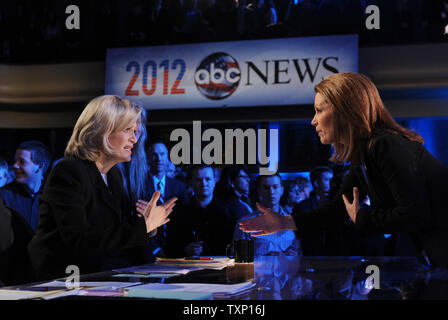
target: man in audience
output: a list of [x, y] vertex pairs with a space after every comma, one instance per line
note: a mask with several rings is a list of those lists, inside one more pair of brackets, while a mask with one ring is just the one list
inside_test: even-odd
[[[178, 180], [167, 176], [166, 171], [169, 161], [169, 153], [165, 144], [161, 142], [156, 142], [151, 144], [148, 150], [148, 156], [150, 167], [150, 173], [147, 180], [149, 184], [148, 189], [149, 194], [153, 194], [157, 190], [160, 192], [159, 205], [169, 198], [178, 197], [178, 204], [183, 203], [185, 204], [189, 202], [187, 188], [185, 184]], [[159, 227], [156, 236], [151, 239], [153, 243], [154, 250], [152, 251], [155, 256], [162, 257], [165, 255], [166, 243], [166, 225]]]
[[[310, 178], [313, 189], [308, 199], [302, 201], [295, 207], [294, 211], [299, 212], [307, 212], [312, 210], [318, 208], [320, 204], [328, 200], [330, 189], [330, 182], [333, 177], [333, 172], [329, 167], [323, 166], [319, 166], [310, 171]], [[310, 235], [304, 236], [301, 239], [303, 255], [308, 256], [318, 256], [324, 254], [324, 246], [326, 242], [326, 233], [324, 231]]]
[[215, 199], [214, 192], [216, 181], [213, 167], [206, 165], [197, 165], [192, 168], [191, 173], [191, 184], [194, 191], [194, 196], [190, 204], [179, 208], [171, 214], [171, 220], [168, 224], [167, 245], [168, 256], [175, 257], [205, 255], [225, 255], [227, 245], [231, 243], [236, 224], [238, 207], [230, 206], [221, 200]]
[[185, 184], [178, 180], [167, 176], [166, 171], [169, 161], [168, 155], [168, 150], [164, 143], [160, 142], [157, 142], [150, 145], [148, 152], [148, 156], [150, 165], [150, 183], [148, 187], [151, 195], [156, 190], [160, 191], [161, 194], [160, 201], [163, 201], [172, 197], [178, 197], [179, 202], [188, 203], [189, 201], [187, 195], [187, 188]]
[[16, 176], [14, 181], [0, 189], [0, 198], [2, 198], [6, 206], [20, 213], [27, 221], [33, 230], [36, 230], [39, 218], [38, 209], [39, 203], [38, 196], [43, 188], [44, 178], [51, 162], [50, 153], [43, 143], [38, 141], [27, 141], [20, 144], [17, 149], [14, 158], [14, 171]]
[[299, 203], [300, 211], [309, 211], [318, 207], [320, 203], [328, 200], [330, 189], [330, 182], [333, 177], [333, 171], [328, 167], [324, 166], [320, 166], [313, 169], [310, 174], [310, 178], [313, 189], [309, 194], [309, 198]]
[[297, 176], [295, 180], [299, 187], [300, 192], [303, 199], [309, 199], [312, 188], [311, 184], [308, 178], [301, 176]]

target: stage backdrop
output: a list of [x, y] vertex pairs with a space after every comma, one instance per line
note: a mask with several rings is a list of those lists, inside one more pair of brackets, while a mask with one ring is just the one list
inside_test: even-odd
[[148, 109], [205, 108], [312, 104], [314, 97], [314, 86], [325, 77], [338, 72], [358, 72], [358, 35], [353, 35], [334, 36], [224, 42], [110, 49], [107, 52], [105, 93], [118, 95], [139, 103]]

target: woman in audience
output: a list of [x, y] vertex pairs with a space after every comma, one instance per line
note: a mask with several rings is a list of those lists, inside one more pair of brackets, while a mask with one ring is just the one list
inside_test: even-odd
[[128, 101], [115, 96], [106, 95], [95, 98], [86, 107], [78, 119], [65, 151], [65, 159], [59, 162], [51, 172], [40, 200], [40, 219], [36, 234], [28, 247], [34, 269], [39, 280], [55, 278], [66, 275], [66, 268], [71, 265], [77, 266], [82, 274], [128, 266], [140, 261], [140, 257], [135, 256], [135, 248], [147, 245], [148, 233], [169, 221], [168, 217], [177, 199], [170, 199], [160, 206], [155, 205], [161, 193], [155, 192], [142, 215], [133, 215], [123, 186], [123, 182], [119, 169], [114, 165], [131, 160], [132, 150], [137, 141], [136, 132], [138, 128], [141, 110]]

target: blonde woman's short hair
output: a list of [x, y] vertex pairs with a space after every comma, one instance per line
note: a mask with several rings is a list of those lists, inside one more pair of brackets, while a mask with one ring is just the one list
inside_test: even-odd
[[105, 155], [112, 155], [113, 151], [109, 142], [109, 136], [113, 133], [124, 129], [131, 124], [135, 122], [139, 123], [141, 109], [136, 106], [130, 101], [114, 95], [104, 95], [95, 98], [89, 102], [81, 114], [76, 123], [71, 137], [65, 150], [65, 157], [76, 157], [85, 160], [96, 161], [102, 151]]

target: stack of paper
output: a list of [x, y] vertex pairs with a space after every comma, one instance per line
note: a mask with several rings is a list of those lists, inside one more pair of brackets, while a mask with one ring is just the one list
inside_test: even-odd
[[149, 265], [145, 265], [125, 268], [119, 269], [114, 269], [113, 271], [122, 273], [135, 274], [149, 274], [153, 273], [162, 274], [174, 273], [175, 274], [186, 274], [192, 271], [203, 269], [198, 266], [186, 266], [182, 265], [181, 267], [177, 265], [152, 264]]
[[125, 295], [126, 297], [133, 298], [163, 299], [178, 300], [211, 300], [213, 297], [211, 293], [197, 292], [189, 292], [169, 290], [151, 289], [130, 288]]
[[228, 266], [234, 265], [234, 259], [230, 259], [226, 257], [212, 257], [212, 260], [186, 260], [183, 258], [173, 259], [161, 258], [157, 258], [156, 262], [158, 265], [169, 266], [195, 266], [204, 269], [221, 270]]
[[139, 297], [173, 299], [195, 299], [191, 297], [193, 293], [198, 294], [198, 297], [207, 297], [207, 294], [213, 296], [213, 298], [229, 298], [250, 291], [256, 284], [252, 282], [243, 282], [245, 283], [233, 284], [220, 284], [198, 283], [174, 283], [170, 284], [160, 283], [153, 283], [135, 286], [127, 289], [127, 296], [132, 297]]
[[[79, 282], [78, 285], [79, 288], [101, 288], [99, 287], [106, 288], [104, 287], [118, 289], [141, 284], [141, 282], [118, 282], [102, 281], [98, 281], [96, 282]], [[66, 283], [63, 281], [59, 281], [55, 280], [55, 281], [48, 282], [32, 286], [35, 287], [55, 287], [66, 288]]]
[[[106, 282], [100, 281], [98, 282], [79, 282], [79, 288], [71, 290], [64, 290], [44, 292], [37, 292], [46, 294], [40, 297], [45, 300], [55, 299], [70, 296], [123, 296], [125, 292], [121, 289], [128, 287], [141, 284], [141, 282]], [[31, 290], [34, 288], [55, 288], [66, 289], [66, 283], [62, 281], [56, 281], [58, 280], [44, 283], [28, 288]]]
[[48, 296], [57, 293], [62, 292], [61, 290], [55, 291], [34, 291], [16, 290], [12, 290], [0, 289], [0, 300], [13, 300], [34, 299], [42, 299], [46, 297], [44, 296]]

